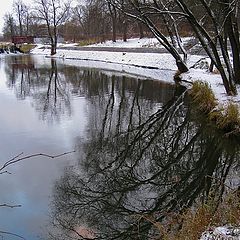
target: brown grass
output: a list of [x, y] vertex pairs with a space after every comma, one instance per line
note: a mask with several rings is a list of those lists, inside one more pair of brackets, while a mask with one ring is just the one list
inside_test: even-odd
[[36, 47], [36, 45], [32, 44], [25, 44], [20, 46], [21, 51], [23, 51], [25, 53], [29, 53], [32, 49]]
[[187, 209], [184, 213], [180, 214], [175, 214], [169, 215], [168, 219], [165, 223], [161, 223], [154, 221], [152, 217], [147, 216], [141, 217], [152, 224], [156, 228], [159, 233], [159, 237], [154, 238], [156, 239], [171, 240], [198, 240], [204, 231], [214, 227], [226, 225], [239, 226], [240, 224], [240, 195], [239, 191], [233, 191], [227, 195], [219, 205], [212, 200], [204, 204], [199, 204], [195, 208], [191, 209]]
[[217, 101], [215, 97], [213, 92], [208, 84], [200, 81], [194, 82], [192, 88], [188, 91], [193, 101], [195, 108], [199, 111], [207, 114], [207, 121], [214, 123], [217, 128], [224, 131], [227, 135], [238, 135], [239, 137], [240, 131], [240, 112], [239, 105], [232, 102], [230, 102], [225, 106], [220, 106]]
[[203, 82], [199, 81], [195, 81], [197, 82], [194, 82], [192, 87], [189, 92], [193, 100], [196, 104], [199, 110], [203, 112], [208, 113], [210, 112], [217, 106], [217, 102], [213, 92], [211, 88], [208, 83]]

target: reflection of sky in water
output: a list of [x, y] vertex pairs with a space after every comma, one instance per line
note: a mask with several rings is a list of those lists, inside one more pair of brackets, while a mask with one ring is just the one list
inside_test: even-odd
[[[26, 155], [36, 153], [40, 153], [57, 154], [74, 149], [74, 137], [83, 134], [84, 127], [85, 100], [82, 98], [75, 98], [72, 103], [74, 117], [71, 119], [63, 117], [61, 123], [52, 124], [39, 120], [39, 117], [35, 110], [32, 106], [29, 98], [23, 101], [18, 101], [13, 90], [7, 89], [6, 84], [7, 79], [5, 74], [3, 60], [0, 69], [0, 107], [1, 111], [0, 120], [0, 152], [1, 150], [0, 163], [2, 164], [14, 156], [22, 152]], [[37, 232], [41, 232], [44, 227], [44, 221], [48, 213], [49, 198], [51, 193], [52, 184], [56, 178], [60, 177], [59, 175], [64, 167], [73, 156], [69, 155], [58, 159], [40, 158], [31, 159], [14, 165], [8, 168], [12, 175], [0, 175], [1, 180], [0, 185], [1, 192], [0, 199], [0, 203], [17, 204], [21, 204], [23, 207], [14, 209], [4, 208], [0, 208], [0, 230], [7, 231], [22, 235], [28, 239], [33, 239]], [[16, 239], [12, 236], [7, 236], [3, 239]]]
[[[105, 109], [95, 109], [91, 101], [99, 101], [97, 97], [98, 90], [95, 78], [91, 86], [90, 80], [85, 81], [86, 88], [84, 94], [80, 95], [70, 96], [71, 117], [66, 110], [61, 113], [61, 120], [58, 122], [46, 121], [42, 121], [40, 115], [39, 111], [43, 109], [37, 105], [42, 103], [33, 100], [41, 100], [41, 98], [26, 97], [23, 101], [16, 98], [16, 88], [8, 89], [6, 84], [8, 80], [5, 71], [5, 66], [3, 58], [0, 62], [0, 107], [1, 111], [0, 120], [0, 165], [23, 151], [25, 155], [40, 153], [46, 153], [52, 155], [61, 153], [73, 150], [76, 143], [76, 138], [80, 139], [85, 137], [86, 124], [95, 128], [94, 122], [102, 116], [101, 111]], [[0, 200], [0, 204], [6, 203], [11, 204], [21, 204], [22, 208], [0, 208], [0, 230], [12, 232], [23, 236], [27, 239], [33, 240], [37, 239], [36, 234], [44, 232], [47, 221], [52, 187], [56, 179], [60, 178], [64, 168], [78, 158], [72, 154], [58, 159], [42, 158], [33, 158], [26, 161], [13, 165], [8, 168], [12, 175], [0, 175], [0, 187], [1, 191]], [[172, 88], [167, 90], [158, 87], [167, 95], [171, 94]], [[104, 93], [106, 81], [98, 86]], [[137, 80], [129, 83], [130, 91], [135, 91], [131, 84], [136, 84]], [[148, 90], [147, 84], [147, 97], [152, 97], [153, 92]], [[3, 239], [9, 240], [16, 239], [11, 236], [7, 236]], [[154, 96], [166, 96], [162, 93], [156, 92]], [[35, 82], [35, 88], [38, 88], [38, 82]], [[41, 62], [38, 58], [38, 67]], [[9, 62], [7, 66], [11, 69]], [[85, 93], [88, 98], [83, 97]], [[71, 88], [71, 83], [67, 87]], [[91, 95], [88, 91], [92, 91]], [[160, 102], [158, 98], [157, 102]]]

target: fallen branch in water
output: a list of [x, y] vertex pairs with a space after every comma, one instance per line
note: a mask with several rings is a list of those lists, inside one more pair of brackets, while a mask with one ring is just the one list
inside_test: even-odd
[[2, 231], [0, 229], [0, 234], [10, 235], [16, 237], [20, 238], [25, 240], [25, 238], [17, 234], [11, 233], [12, 232]]
[[19, 157], [23, 155], [23, 152], [17, 155], [6, 162], [0, 168], [0, 174], [6, 173], [11, 174], [10, 172], [6, 171], [3, 172], [4, 169], [10, 165], [14, 164], [18, 162], [32, 158], [39, 157], [45, 157], [50, 158], [52, 159], [61, 157], [72, 153], [76, 152], [75, 150], [73, 151], [66, 152], [59, 154], [55, 155], [51, 155], [43, 153], [34, 154], [25, 156], [23, 157]]
[[[76, 152], [75, 150], [73, 151], [66, 152], [59, 154], [55, 155], [51, 155], [42, 153], [34, 154], [21, 157], [23, 154], [23, 152], [15, 156], [3, 164], [0, 168], [0, 174], [3, 174], [5, 173], [12, 174], [8, 171], [2, 171], [6, 168], [11, 165], [21, 161], [36, 157], [45, 157], [50, 158], [52, 159], [61, 157], [72, 153]], [[25, 238], [17, 234], [5, 231], [1, 231], [0, 229], [0, 236], [3, 235], [10, 235], [15, 237], [20, 238], [25, 240]], [[0, 207], [4, 207], [13, 208], [21, 207], [21, 205], [20, 205], [1, 204], [0, 203]]]
[[4, 204], [0, 204], [0, 207], [4, 207], [13, 208], [21, 207], [21, 205], [16, 205]]

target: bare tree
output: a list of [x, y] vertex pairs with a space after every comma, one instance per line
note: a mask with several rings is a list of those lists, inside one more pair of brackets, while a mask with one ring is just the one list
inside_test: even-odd
[[86, 27], [84, 23], [84, 20], [85, 6], [80, 4], [76, 6], [72, 9], [72, 21], [75, 26], [78, 27], [79, 32], [83, 33], [81, 34], [86, 34]]
[[112, 22], [112, 41], [115, 42], [116, 42], [116, 35], [117, 19], [117, 10], [114, 4], [110, 4], [108, 1], [108, 8], [111, 16]]
[[[232, 65], [230, 60], [230, 56], [228, 50], [228, 46], [229, 28], [225, 32], [224, 29], [228, 23], [228, 19], [232, 17], [235, 6], [234, 2], [227, 0], [223, 2], [219, 1], [215, 1], [209, 3], [205, 0], [199, 0], [198, 3], [200, 7], [204, 10], [204, 14], [206, 14], [212, 25], [211, 29], [207, 29], [199, 20], [195, 12], [188, 5], [185, 0], [175, 0], [178, 6], [191, 26], [194, 32], [201, 44], [204, 49], [216, 67], [219, 71], [221, 75], [226, 92], [230, 95], [233, 95], [237, 93], [235, 85], [237, 83], [236, 78], [235, 71]], [[217, 11], [212, 10], [216, 7]], [[238, 55], [240, 53], [238, 49]], [[235, 61], [237, 59], [232, 59]]]
[[[217, 68], [221, 75], [226, 92], [230, 95], [237, 94], [235, 85], [239, 83], [240, 75], [239, 67], [240, 61], [239, 27], [238, 14], [239, 7], [237, 1], [226, 0], [222, 1], [212, 0], [214, 1], [198, 0], [191, 1], [183, 0], [154, 0], [150, 1], [142, 0], [126, 0], [127, 8], [122, 6], [122, 0], [107, 0], [110, 4], [114, 5], [126, 15], [135, 19], [146, 26], [158, 40], [169, 52], [176, 60], [177, 67], [181, 73], [189, 70], [186, 63], [187, 55], [182, 43], [178, 28], [181, 21], [185, 26], [189, 25], [191, 31], [196, 37], [216, 68]], [[164, 23], [164, 27], [159, 24], [159, 19], [163, 19]], [[164, 33], [164, 28], [167, 29], [168, 34]], [[231, 62], [231, 54], [234, 60]], [[184, 58], [180, 55], [184, 53]]]
[[35, 9], [36, 17], [44, 22], [45, 22], [48, 34], [49, 39], [50, 37], [51, 47], [51, 55], [53, 55], [56, 53], [58, 34], [58, 30], [59, 26], [66, 22], [66, 21], [69, 17], [71, 3], [70, 1], [50, 0], [36, 0], [35, 5]]
[[[188, 72], [188, 68], [185, 60], [182, 58], [181, 53], [177, 48], [172, 42], [168, 40], [167, 36], [163, 33], [163, 30], [159, 28], [157, 24], [153, 21], [152, 16], [154, 15], [155, 16], [161, 12], [162, 12], [162, 8], [160, 11], [161, 6], [155, 1], [135, 0], [124, 0], [126, 1], [120, 0], [116, 0], [116, 3], [111, 0], [107, 0], [110, 4], [114, 5], [124, 14], [128, 17], [132, 18], [147, 26], [148, 28], [151, 32], [157, 39], [172, 55], [175, 58], [177, 67], [180, 72]], [[165, 9], [164, 13], [170, 15], [170, 11], [169, 11]], [[174, 18], [171, 19], [174, 20]], [[166, 5], [165, 3], [164, 6]]]
[[7, 39], [12, 38], [15, 34], [17, 30], [17, 28], [15, 20], [12, 15], [11, 13], [6, 13], [4, 16], [4, 24], [3, 33], [5, 38]]
[[23, 0], [18, 0], [13, 3], [13, 5], [14, 13], [16, 14], [18, 22], [19, 30], [19, 35], [22, 36], [23, 34], [23, 24], [24, 18], [26, 11], [26, 5], [21, 1]]

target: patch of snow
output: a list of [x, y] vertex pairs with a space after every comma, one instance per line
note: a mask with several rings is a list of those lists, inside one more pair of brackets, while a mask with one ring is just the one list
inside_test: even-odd
[[[106, 47], [123, 48], [143, 48], [141, 47], [148, 48], [163, 48], [163, 47], [156, 38], [141, 38], [143, 39], [135, 38], [130, 38], [125, 42], [122, 40], [117, 40], [116, 42], [110, 41], [106, 41], [106, 42], [89, 45], [85, 46], [86, 47]], [[184, 37], [186, 38], [182, 38], [183, 44], [187, 43], [191, 38], [192, 37]]]
[[[89, 67], [108, 70], [122, 72], [138, 76], [142, 76], [145, 77], [173, 83], [173, 77], [176, 70], [177, 70], [174, 58], [170, 54], [144, 53], [137, 53], [115, 52], [84, 51], [74, 50], [68, 50], [58, 49], [57, 54], [54, 55], [54, 58], [62, 59], [65, 64], [77, 65], [83, 67]], [[33, 54], [44, 55], [50, 58], [50, 49], [40, 46], [32, 51]]]
[[143, 39], [135, 38], [130, 38], [132, 39], [128, 39], [125, 43], [123, 40], [117, 40], [116, 42], [110, 41], [106, 41], [106, 42], [89, 45], [85, 46], [86, 47], [107, 47], [124, 48], [134, 48], [147, 47], [151, 47], [160, 48], [162, 47], [156, 38], [141, 38]]
[[61, 47], [75, 47], [79, 45], [76, 43], [58, 43], [58, 45], [56, 46]]
[[240, 229], [239, 227], [225, 226], [220, 226], [222, 227], [218, 227], [211, 229], [210, 229], [204, 232], [201, 237], [200, 240], [240, 240]]

